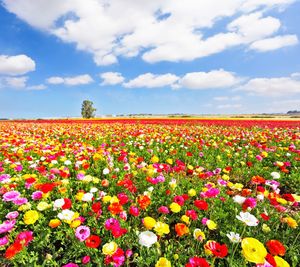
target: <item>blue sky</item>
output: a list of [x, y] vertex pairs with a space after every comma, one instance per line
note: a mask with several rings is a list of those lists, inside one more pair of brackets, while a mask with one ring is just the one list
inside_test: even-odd
[[221, 3], [215, 0], [205, 1], [153, 0], [143, 4], [136, 0], [49, 0], [1, 0], [0, 12], [0, 117], [21, 118], [79, 117], [82, 100], [89, 99], [94, 102], [98, 114], [163, 113], [221, 114], [240, 113], [283, 112], [293, 109], [300, 109], [300, 48], [299, 44], [300, 32], [300, 2], [291, 0], [225, 0]]

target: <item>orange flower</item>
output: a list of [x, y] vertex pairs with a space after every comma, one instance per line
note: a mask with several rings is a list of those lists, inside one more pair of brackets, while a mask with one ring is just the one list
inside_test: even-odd
[[50, 219], [49, 225], [51, 228], [55, 228], [58, 227], [61, 223], [62, 222], [58, 219], [52, 219], [51, 221]]
[[141, 195], [143, 196], [139, 196], [137, 202], [138, 200], [138, 203], [141, 209], [146, 209], [151, 203], [151, 199], [146, 195]]
[[189, 228], [183, 223], [177, 223], [175, 226], [175, 230], [178, 236], [180, 236], [180, 237], [184, 235], [189, 233]]
[[121, 206], [118, 202], [113, 202], [115, 203], [111, 203], [108, 208], [109, 211], [114, 215], [121, 213], [123, 210], [122, 204]]
[[267, 247], [270, 253], [274, 256], [281, 255], [279, 256], [284, 256], [286, 251], [284, 246], [280, 241], [276, 240], [269, 240], [266, 244]]
[[251, 179], [252, 183], [255, 184], [265, 184], [265, 179], [263, 177], [256, 175], [258, 176], [253, 176]]

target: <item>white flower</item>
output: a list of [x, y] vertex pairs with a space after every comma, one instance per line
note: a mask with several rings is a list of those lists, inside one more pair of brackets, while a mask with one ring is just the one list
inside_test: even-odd
[[54, 201], [53, 206], [53, 210], [58, 210], [56, 209], [63, 208], [61, 207], [65, 204], [64, 199], [58, 199]]
[[280, 173], [276, 172], [272, 172], [271, 175], [273, 179], [279, 179], [280, 177]]
[[93, 195], [92, 193], [85, 193], [82, 198], [82, 201], [88, 202], [92, 201]]
[[58, 161], [56, 160], [52, 160], [51, 163], [52, 164], [54, 165], [58, 163]]
[[234, 202], [235, 202], [241, 205], [245, 202], [246, 198], [242, 196], [238, 195], [237, 195], [233, 197]]
[[69, 160], [67, 160], [63, 162], [65, 163], [63, 164], [67, 165], [71, 165], [73, 163]]
[[241, 242], [241, 238], [239, 234], [238, 233], [230, 232], [230, 233], [226, 235], [229, 239], [230, 241], [234, 243], [238, 243]]
[[94, 193], [98, 191], [99, 190], [95, 187], [92, 187], [90, 190], [91, 193]]
[[148, 188], [147, 187], [147, 191], [152, 192], [154, 189], [154, 187], [152, 186]]
[[73, 211], [67, 209], [65, 210], [64, 210], [58, 214], [58, 218], [62, 220], [71, 221], [73, 218], [75, 214]]
[[259, 222], [257, 218], [253, 215], [248, 212], [240, 212], [240, 215], [237, 215], [236, 218], [241, 221], [245, 223], [246, 225], [251, 226], [257, 226]]
[[149, 231], [143, 231], [145, 232], [141, 232], [138, 237], [139, 237], [139, 244], [141, 245], [149, 248], [150, 247], [155, 243], [157, 242], [157, 237], [153, 232]]
[[264, 199], [264, 195], [263, 194], [259, 194], [258, 196], [257, 194], [257, 198], [259, 201], [263, 201]]
[[106, 169], [103, 169], [103, 174], [106, 175], [110, 173], [108, 172], [110, 172], [108, 168], [104, 168]]

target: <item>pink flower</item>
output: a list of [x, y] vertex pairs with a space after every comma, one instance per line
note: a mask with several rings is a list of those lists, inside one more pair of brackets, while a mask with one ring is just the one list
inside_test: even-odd
[[8, 202], [13, 201], [20, 197], [20, 193], [17, 191], [10, 191], [6, 193], [2, 196], [3, 200], [4, 201]]
[[17, 218], [19, 214], [18, 211], [11, 211], [13, 212], [9, 212], [6, 216], [7, 219], [12, 219], [10, 220]]
[[20, 206], [27, 203], [28, 201], [28, 199], [23, 197], [20, 197], [14, 200], [13, 201], [14, 204]]
[[108, 230], [112, 230], [114, 228], [119, 228], [120, 226], [120, 224], [118, 220], [114, 218], [110, 218], [105, 221], [105, 225], [104, 225], [107, 231]]
[[262, 161], [263, 160], [262, 156], [258, 155], [256, 155], [256, 159], [259, 161]]
[[79, 226], [76, 230], [75, 235], [77, 239], [81, 242], [82, 242], [87, 239], [90, 235], [90, 231], [89, 227], [85, 226]]
[[138, 207], [135, 206], [131, 206], [129, 209], [129, 213], [133, 216], [139, 216], [139, 211]]
[[43, 194], [42, 191], [36, 191], [32, 193], [31, 197], [33, 200], [37, 200], [41, 199]]
[[68, 263], [68, 264], [61, 266], [64, 267], [78, 267], [80, 266], [74, 263]]
[[81, 262], [83, 263], [81, 264], [88, 264], [90, 261], [90, 256], [87, 255], [83, 257]]
[[12, 230], [16, 223], [16, 220], [12, 220], [8, 221], [9, 220], [5, 221], [1, 224], [0, 225], [0, 234], [4, 233], [9, 232]]
[[2, 237], [0, 239], [0, 247], [3, 246], [5, 246], [9, 241], [8, 237], [6, 236]]
[[21, 232], [17, 235], [16, 240], [18, 242], [26, 246], [29, 245], [27, 244], [33, 240], [33, 232], [31, 231], [23, 231], [25, 232]]
[[158, 212], [165, 214], [168, 214], [170, 212], [168, 208], [169, 207], [163, 206], [162, 206], [158, 208]]

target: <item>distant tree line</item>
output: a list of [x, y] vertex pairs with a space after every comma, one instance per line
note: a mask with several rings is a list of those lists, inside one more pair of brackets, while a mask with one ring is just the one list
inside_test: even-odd
[[296, 114], [300, 113], [300, 111], [296, 110], [290, 110], [292, 111], [288, 111], [287, 114]]

